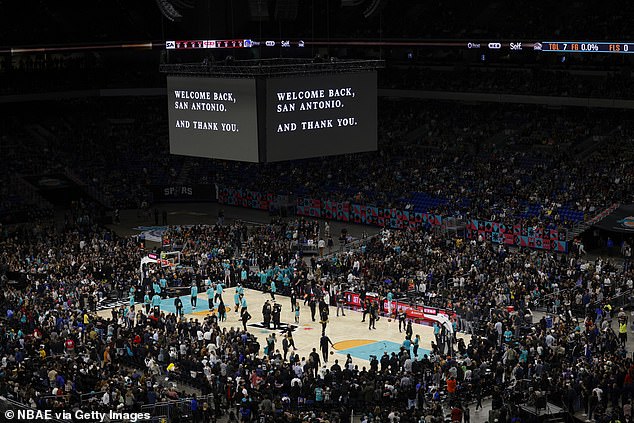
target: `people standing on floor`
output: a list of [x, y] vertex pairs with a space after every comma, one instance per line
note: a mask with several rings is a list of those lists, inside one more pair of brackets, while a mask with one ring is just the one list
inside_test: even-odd
[[370, 305], [370, 309], [368, 313], [369, 317], [369, 330], [374, 329], [376, 329], [375, 325], [378, 318], [378, 308], [375, 303], [374, 303]]
[[478, 411], [478, 408], [482, 409], [483, 408], [482, 401], [482, 387], [480, 383], [474, 383], [475, 390], [476, 402], [475, 411]]
[[224, 303], [221, 298], [218, 307], [218, 315], [219, 321], [226, 321], [227, 314], [226, 313], [226, 307]]
[[232, 269], [230, 264], [228, 260], [225, 260], [222, 264], [222, 266], [224, 270], [224, 280], [223, 280], [227, 287], [231, 287], [231, 279]]
[[174, 301], [174, 305], [176, 310], [176, 313], [177, 317], [183, 317], [183, 305], [182, 301], [180, 297], [176, 297]]
[[406, 332], [405, 330], [406, 338], [410, 340], [411, 340], [413, 333], [412, 323], [411, 320], [407, 322]]
[[251, 318], [251, 316], [248, 311], [246, 307], [243, 307], [241, 310], [241, 319], [243, 326], [244, 331], [246, 332], [247, 330], [247, 323]]
[[296, 294], [295, 289], [291, 289], [290, 295], [291, 309], [293, 312], [295, 309], [296, 304], [297, 306], [297, 298]]
[[263, 325], [265, 328], [270, 329], [271, 318], [272, 310], [269, 300], [266, 300], [262, 307]]
[[191, 286], [190, 293], [190, 297], [191, 305], [193, 309], [196, 309], [198, 292], [198, 288], [196, 283], [197, 282], [193, 281]]
[[273, 304], [272, 313], [273, 328], [275, 329], [279, 329], [281, 322], [280, 323], [281, 317], [281, 312], [282, 306], [278, 303]]
[[275, 352], [275, 346], [276, 340], [275, 333], [271, 333], [266, 339], [267, 343], [266, 351], [265, 353], [270, 357], [268, 358], [272, 357]]
[[414, 339], [412, 343], [413, 347], [413, 354], [415, 358], [418, 358], [418, 351], [420, 343], [420, 335], [418, 334], [416, 334]]
[[370, 313], [371, 309], [371, 304], [369, 300], [367, 299], [361, 303], [363, 304], [362, 322], [365, 322], [366, 320], [366, 315], [368, 315]]
[[274, 302], [275, 300], [275, 294], [277, 290], [277, 288], [274, 280], [272, 278], [270, 285], [270, 292], [271, 298]]
[[146, 313], [146, 315], [149, 314], [151, 306], [151, 299], [148, 291], [147, 290], [144, 296], [144, 302]]
[[329, 307], [326, 301], [322, 298], [319, 303], [320, 324], [322, 325], [322, 334], [324, 334], [328, 323], [329, 321]]
[[435, 337], [436, 343], [438, 345], [440, 345], [441, 335], [440, 336], [441, 329], [439, 323], [436, 321], [434, 321], [433, 324], [433, 333]]
[[131, 286], [129, 292], [129, 305], [130, 307], [134, 306], [135, 302], [135, 296], [136, 290], [134, 286]]
[[219, 302], [223, 301], [222, 297], [223, 293], [223, 284], [220, 282], [219, 281], [216, 285], [215, 289], [214, 302]]
[[161, 302], [161, 298], [158, 294], [154, 294], [154, 295], [152, 298], [152, 306], [156, 311], [157, 307], [159, 311], [160, 310]]
[[233, 310], [237, 313], [239, 309], [241, 297], [238, 287], [237, 287], [234, 294], [234, 300], [235, 310]]
[[283, 355], [283, 360], [286, 362], [289, 349], [289, 345], [288, 336], [285, 334], [282, 341]]
[[470, 410], [467, 403], [466, 402], [463, 406], [463, 423], [470, 423]]
[[320, 367], [321, 363], [321, 359], [319, 355], [316, 351], [316, 348], [312, 348], [312, 350], [309, 356], [310, 370], [313, 374], [316, 379], [317, 377], [318, 370]]
[[320, 348], [322, 353], [323, 359], [323, 361], [327, 363], [328, 361], [329, 346], [333, 346], [334, 348], [334, 345], [328, 336], [324, 333], [323, 333], [320, 339]]
[[293, 335], [292, 333], [293, 329], [289, 326], [286, 332], [286, 336], [290, 345], [288, 346], [293, 348], [293, 350], [297, 350], [296, 346], [295, 345]]
[[247, 297], [243, 294], [241, 294], [241, 313], [247, 310], [248, 304], [246, 298]]
[[345, 316], [344, 306], [345, 300], [345, 295], [343, 291], [339, 291], [336, 295], [336, 313], [337, 317], [339, 316], [339, 312], [341, 309], [342, 316]]
[[309, 305], [311, 312], [311, 317], [313, 322], [317, 321], [316, 320], [315, 317], [317, 306], [317, 302], [315, 298], [313, 297], [311, 297], [309, 301]]
[[210, 312], [214, 310], [214, 301], [215, 291], [212, 286], [213, 285], [209, 285], [207, 290], [206, 292], [208, 299], [208, 308]]
[[403, 308], [401, 308], [398, 313], [399, 327], [399, 333], [406, 329], [406, 313]]
[[324, 252], [326, 244], [325, 240], [322, 238], [323, 239], [319, 239], [318, 243], [319, 255], [320, 258], [324, 256]]

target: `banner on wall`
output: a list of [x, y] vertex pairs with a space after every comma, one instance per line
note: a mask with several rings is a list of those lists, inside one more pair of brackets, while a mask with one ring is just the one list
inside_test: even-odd
[[308, 198], [297, 198], [297, 204], [296, 215], [318, 218], [322, 217], [321, 210], [321, 200]]
[[443, 220], [441, 216], [427, 213], [414, 212], [393, 208], [378, 208], [374, 206], [368, 206], [357, 204], [351, 204], [350, 221], [355, 223], [366, 224], [395, 229], [416, 229], [423, 226], [438, 226], [442, 225]]
[[237, 206], [262, 210], [269, 210], [271, 203], [275, 200], [275, 195], [271, 193], [261, 193], [257, 191], [241, 189], [236, 189], [222, 186], [224, 187], [219, 187], [218, 194], [218, 199], [219, 203], [233, 206]]
[[321, 216], [327, 219], [331, 219], [344, 222], [350, 222], [350, 202], [338, 202], [327, 200], [321, 200], [321, 204], [322, 208], [321, 212]]
[[484, 240], [496, 243], [515, 246], [560, 252], [564, 253], [568, 251], [568, 244], [566, 240], [567, 235], [565, 230], [561, 230], [538, 227], [523, 226], [518, 224], [514, 225], [507, 225], [495, 222], [472, 219], [466, 223], [466, 235], [468, 239], [478, 239], [481, 235]]
[[[392, 229], [409, 229], [413, 230], [423, 227], [437, 227], [443, 225], [443, 217], [437, 214], [416, 212], [392, 208], [379, 208], [375, 206], [350, 203], [305, 197], [297, 199], [296, 215], [317, 218], [323, 218], [347, 222], [377, 226]], [[567, 235], [565, 230], [560, 230], [541, 227], [533, 227], [516, 224], [511, 225], [490, 221], [471, 219], [467, 221], [465, 233], [468, 239], [477, 239], [481, 236], [486, 241], [500, 244], [566, 253], [568, 249]], [[277, 197], [271, 193], [264, 194], [249, 190], [219, 187], [218, 201], [223, 204], [239, 206], [263, 210], [268, 210]]]

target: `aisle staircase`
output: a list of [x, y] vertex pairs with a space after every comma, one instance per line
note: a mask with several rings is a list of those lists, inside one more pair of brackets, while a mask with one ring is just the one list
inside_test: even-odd
[[186, 158], [180, 171], [177, 179], [176, 180], [176, 184], [180, 186], [186, 185], [189, 182], [191, 170], [192, 170], [194, 166], [193, 159], [189, 158]]
[[80, 187], [84, 194], [88, 196], [93, 200], [100, 204], [107, 209], [111, 210], [113, 208], [111, 200], [102, 192], [95, 187], [87, 183], [72, 170], [67, 167], [64, 170], [64, 175], [70, 180]]
[[574, 156], [580, 160], [584, 160], [588, 158], [613, 134], [618, 131], [615, 129], [605, 135], [594, 135], [590, 136], [585, 140], [578, 144], [574, 150]]
[[619, 207], [620, 207], [620, 203], [615, 203], [600, 212], [592, 218], [581, 223], [576, 224], [568, 233], [567, 241], [572, 241], [578, 236], [594, 225], [595, 225], [601, 221], [613, 212]]

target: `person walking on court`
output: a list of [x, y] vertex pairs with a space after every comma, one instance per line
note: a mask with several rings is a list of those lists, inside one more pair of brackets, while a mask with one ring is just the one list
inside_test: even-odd
[[342, 316], [345, 316], [345, 314], [343, 306], [345, 301], [345, 297], [343, 292], [339, 291], [336, 298], [336, 313], [337, 317], [339, 316], [339, 312], [341, 309]]
[[182, 317], [183, 315], [183, 305], [182, 301], [180, 297], [176, 297], [174, 301], [174, 305], [176, 310], [176, 313], [177, 317]]
[[273, 328], [275, 329], [279, 329], [281, 324], [280, 320], [281, 318], [281, 313], [282, 305], [278, 303], [274, 303], [272, 310], [272, 316]]
[[406, 313], [402, 308], [398, 310], [399, 329], [399, 333], [406, 329]]
[[292, 333], [293, 330], [291, 326], [289, 325], [287, 330], [286, 335], [287, 338], [289, 343], [289, 347], [291, 347], [294, 349], [292, 350], [297, 350], [296, 346], [295, 345]]
[[368, 312], [369, 318], [369, 330], [374, 329], [376, 329], [375, 325], [378, 317], [378, 308], [376, 304], [372, 304]]
[[246, 332], [247, 330], [247, 323], [251, 318], [251, 316], [247, 310], [246, 306], [245, 308], [244, 306], [241, 311], [241, 319], [243, 326], [244, 331]]
[[149, 315], [150, 310], [151, 306], [151, 299], [149, 295], [149, 291], [146, 291], [145, 295], [144, 296], [144, 302], [146, 313], [146, 315]]
[[410, 340], [411, 340], [413, 333], [412, 324], [411, 320], [407, 322], [407, 325], [405, 333], [406, 333], [406, 338]]
[[420, 341], [420, 335], [418, 334], [417, 333], [412, 343], [413, 347], [413, 354], [415, 358], [418, 358], [418, 352]]
[[366, 315], [370, 313], [371, 309], [371, 305], [369, 300], [365, 300], [363, 303], [363, 309], [362, 318], [362, 322], [365, 322], [366, 320]]
[[235, 312], [237, 313], [238, 312], [241, 300], [240, 296], [241, 296], [240, 292], [238, 288], [236, 288], [236, 291], [234, 295]]
[[190, 292], [190, 299], [192, 308], [194, 309], [196, 308], [198, 292], [198, 288], [196, 283], [195, 280], [192, 284]]
[[287, 335], [284, 335], [282, 342], [283, 354], [283, 360], [286, 361], [289, 349], [289, 343]]
[[311, 312], [311, 317], [313, 322], [316, 320], [315, 317], [317, 307], [317, 303], [315, 299], [314, 298], [310, 298], [309, 305]]
[[475, 410], [477, 411], [479, 407], [481, 409], [483, 408], [482, 403], [482, 388], [480, 384], [478, 383], [474, 383], [475, 386], [476, 402]]
[[218, 320], [221, 321], [226, 321], [226, 315], [227, 317], [226, 311], [226, 307], [223, 301], [221, 300], [220, 300], [217, 311], [218, 311]]
[[223, 297], [222, 299], [223, 291], [223, 284], [220, 282], [219, 281], [216, 285], [215, 289], [214, 302], [223, 302]]
[[214, 310], [214, 300], [215, 292], [212, 286], [210, 285], [207, 290], [206, 292], [208, 299], [208, 308], [210, 312]]
[[270, 292], [271, 298], [274, 302], [275, 301], [275, 297], [276, 289], [277, 291], [276, 285], [274, 280], [271, 280], [270, 287]]
[[327, 363], [328, 361], [329, 346], [334, 346], [334, 345], [328, 336], [324, 333], [321, 337], [320, 342], [320, 348], [322, 353], [323, 359], [323, 361]]

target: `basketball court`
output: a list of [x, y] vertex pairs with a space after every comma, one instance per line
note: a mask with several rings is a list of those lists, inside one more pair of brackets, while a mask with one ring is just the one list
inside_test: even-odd
[[[384, 352], [391, 353], [398, 353], [405, 338], [405, 332], [399, 333], [399, 326], [396, 320], [389, 321], [383, 316], [376, 324], [376, 329], [368, 330], [368, 321], [362, 322], [362, 312], [346, 309], [346, 315], [337, 317], [335, 307], [330, 307], [330, 317], [326, 333], [335, 346], [329, 348], [333, 352], [327, 364], [333, 364], [336, 358], [341, 363], [345, 362], [347, 354], [351, 356], [355, 365], [368, 366], [370, 357], [375, 356], [380, 359]], [[290, 298], [278, 295], [275, 301], [282, 305], [281, 320], [281, 329], [266, 329], [262, 323], [262, 307], [266, 300], [271, 300], [270, 294], [245, 288], [245, 294], [252, 319], [247, 323], [248, 331], [256, 336], [262, 348], [266, 345], [266, 337], [275, 331], [277, 339], [276, 349], [282, 351], [281, 338], [289, 326], [293, 329], [293, 338], [298, 349], [296, 353], [301, 357], [307, 357], [314, 347], [319, 351], [319, 343], [321, 335], [321, 326], [317, 312], [315, 323], [311, 318], [310, 308], [298, 300], [301, 308], [299, 325], [294, 322], [294, 313], [290, 312]], [[210, 314], [206, 293], [199, 293], [197, 301], [197, 308], [192, 308], [189, 294], [181, 297], [185, 317], [202, 320]], [[242, 327], [242, 323], [233, 307], [234, 288], [226, 288], [222, 298], [227, 306], [227, 320], [219, 323], [221, 327]], [[431, 342], [434, 338], [432, 326], [413, 324], [414, 337], [418, 333], [421, 338], [419, 350], [419, 358], [430, 351]], [[167, 313], [175, 313], [174, 297], [162, 299], [161, 310]], [[98, 313], [106, 317], [110, 316], [108, 309]], [[468, 335], [458, 334], [458, 337], [466, 337], [465, 342], [468, 343]], [[138, 303], [137, 308], [144, 306]]]

